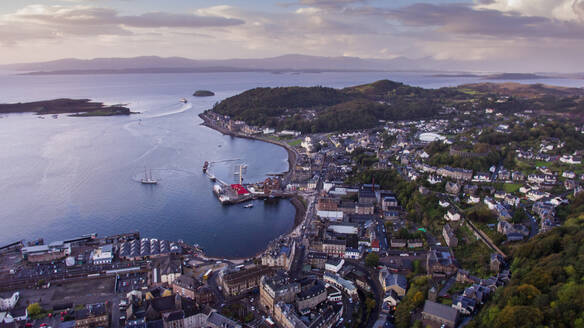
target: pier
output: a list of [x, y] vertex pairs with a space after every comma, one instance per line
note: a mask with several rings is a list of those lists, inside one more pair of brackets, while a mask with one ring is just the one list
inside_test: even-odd
[[233, 161], [236, 161], [240, 159], [234, 159], [232, 160], [226, 160], [211, 162], [205, 162], [203, 169], [204, 174], [212, 181], [215, 182], [213, 189], [214, 194], [216, 195], [221, 204], [226, 205], [238, 204], [258, 199], [265, 199], [288, 198], [296, 195], [294, 192], [286, 192], [281, 190], [280, 188], [274, 189], [275, 185], [279, 187], [280, 181], [275, 179], [276, 177], [266, 179], [263, 183], [257, 183], [243, 184], [243, 176], [244, 164], [239, 164], [239, 171], [234, 174], [239, 176], [238, 183], [230, 184], [216, 177], [212, 172], [211, 168], [214, 163]]

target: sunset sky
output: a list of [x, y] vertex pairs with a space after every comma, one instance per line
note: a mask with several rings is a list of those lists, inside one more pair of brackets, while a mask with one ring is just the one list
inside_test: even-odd
[[293, 53], [324, 56], [356, 56], [365, 58], [428, 57], [439, 60], [468, 61], [492, 65], [493, 69], [516, 66], [518, 70], [547, 71], [584, 71], [584, 0], [444, 0], [440, 1], [406, 0], [181, 0], [23, 0], [13, 1], [3, 0], [0, 5], [0, 64], [50, 60], [62, 58], [128, 57], [149, 55], [186, 57], [196, 59], [259, 58]]

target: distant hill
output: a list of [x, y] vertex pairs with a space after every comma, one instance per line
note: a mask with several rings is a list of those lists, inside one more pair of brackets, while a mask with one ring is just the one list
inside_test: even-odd
[[[515, 112], [525, 110], [544, 110], [548, 113], [568, 114], [580, 119], [584, 112], [584, 89], [555, 87], [539, 84], [529, 85], [514, 83], [483, 83], [436, 89], [426, 89], [388, 80], [382, 80], [371, 83], [340, 89], [321, 87], [297, 87], [255, 88], [224, 100], [214, 106], [213, 110], [220, 114], [227, 115], [236, 120], [241, 120], [253, 125], [312, 132], [344, 131], [375, 127], [379, 125], [381, 120], [410, 120], [425, 119], [449, 115], [453, 107], [459, 110], [475, 111], [490, 107], [502, 112]], [[498, 96], [509, 96], [507, 100], [500, 102]]]
[[435, 70], [444, 69], [452, 63], [445, 61], [437, 61], [431, 58], [411, 59], [400, 57], [392, 59], [366, 59], [355, 57], [326, 57], [291, 54], [276, 57], [264, 58], [212, 60], [196, 60], [179, 57], [164, 57], [148, 56], [129, 58], [100, 58], [85, 60], [71, 58], [45, 62], [1, 65], [0, 69], [5, 70], [41, 74], [113, 74], [146, 73], [216, 72], [235, 71], [371, 71], [404, 70]]
[[461, 85], [460, 88], [472, 89], [478, 92], [513, 96], [517, 97], [532, 98], [547, 96], [567, 97], [571, 96], [578, 97], [584, 96], [584, 88], [573, 88], [554, 86], [542, 84], [523, 84], [511, 82], [507, 82], [505, 83], [482, 83]]

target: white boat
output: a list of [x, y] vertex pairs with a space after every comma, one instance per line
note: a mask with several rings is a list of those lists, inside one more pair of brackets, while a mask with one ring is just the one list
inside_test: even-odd
[[245, 208], [252, 208], [254, 206], [253, 203], [250, 203], [243, 206]]
[[180, 100], [179, 101], [183, 103], [187, 103], [188, 102], [186, 98], [180, 98]]
[[141, 179], [141, 183], [144, 184], [157, 184], [158, 182], [157, 180], [152, 177], [151, 169], [149, 175], [145, 168], [145, 173], [144, 178]]

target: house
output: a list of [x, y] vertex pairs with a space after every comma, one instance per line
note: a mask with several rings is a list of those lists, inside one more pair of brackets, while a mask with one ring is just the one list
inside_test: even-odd
[[452, 304], [452, 308], [458, 311], [460, 314], [465, 315], [469, 315], [473, 313], [475, 311], [477, 304], [475, 300], [471, 298], [461, 295], [457, 295], [454, 299]]
[[461, 185], [455, 182], [452, 182], [448, 181], [445, 186], [445, 189], [447, 193], [455, 195], [459, 194], [461, 189]]
[[332, 259], [328, 259], [325, 263], [325, 270], [337, 273], [340, 271], [343, 266], [345, 262], [344, 259], [336, 258], [330, 258]]
[[480, 202], [480, 197], [472, 195], [470, 195], [467, 201], [467, 203], [472, 204], [476, 204]]
[[407, 241], [403, 239], [397, 239], [391, 238], [390, 241], [390, 247], [393, 248], [405, 248], [407, 243]]
[[456, 327], [458, 320], [458, 311], [455, 309], [446, 305], [427, 300], [426, 299], [424, 306], [422, 314], [422, 319], [430, 321], [442, 325], [445, 327], [452, 328]]
[[445, 277], [453, 275], [457, 270], [454, 260], [448, 248], [442, 247], [432, 247], [428, 252], [426, 258], [426, 268], [428, 273], [435, 277]]
[[444, 207], [442, 208], [446, 208], [450, 206], [450, 203], [448, 201], [444, 200], [439, 200], [439, 206]]
[[394, 290], [390, 290], [386, 292], [385, 293], [383, 297], [383, 303], [388, 305], [391, 307], [395, 307], [401, 300], [401, 298]]
[[447, 245], [452, 248], [454, 248], [458, 246], [458, 240], [455, 235], [454, 231], [450, 225], [451, 224], [444, 224], [442, 234], [445, 240]]
[[502, 267], [504, 264], [504, 260], [502, 256], [500, 254], [496, 253], [492, 253], [491, 255], [490, 262], [490, 270], [495, 273], [499, 273], [500, 272]]
[[485, 197], [484, 201], [483, 201], [486, 206], [491, 210], [495, 210], [497, 206], [497, 204], [493, 199], [489, 197]]
[[459, 221], [461, 220], [461, 216], [459, 212], [455, 209], [451, 207], [447, 212], [444, 217], [447, 221]]
[[398, 296], [402, 297], [405, 296], [407, 289], [407, 278], [403, 275], [394, 273], [390, 273], [388, 269], [384, 267], [380, 270], [378, 279], [379, 279], [381, 286], [385, 292], [392, 290], [396, 292]]
[[569, 179], [575, 179], [576, 175], [574, 172], [570, 171], [565, 171], [562, 173], [562, 177]]
[[420, 239], [411, 239], [407, 241], [408, 247], [409, 248], [422, 248], [423, 246], [423, 241]]
[[472, 181], [475, 182], [491, 182], [491, 176], [489, 173], [479, 172], [473, 177]]

